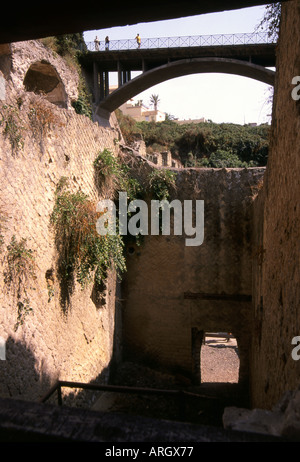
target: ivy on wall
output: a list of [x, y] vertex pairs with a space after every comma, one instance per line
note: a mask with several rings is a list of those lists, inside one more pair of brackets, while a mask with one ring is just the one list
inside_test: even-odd
[[169, 200], [172, 189], [173, 191], [176, 187], [176, 177], [177, 173], [167, 169], [157, 169], [159, 170], [154, 169], [149, 176], [149, 186], [151, 195], [154, 199], [162, 201], [163, 200]]
[[[131, 241], [130, 237], [122, 236], [118, 233], [102, 235], [98, 233], [96, 226], [98, 220], [105, 212], [98, 212], [96, 203], [80, 190], [73, 192], [70, 188], [68, 178], [62, 177], [57, 186], [55, 196], [55, 203], [50, 219], [50, 223], [55, 235], [55, 241], [58, 254], [57, 272], [61, 287], [61, 302], [64, 309], [68, 306], [73, 291], [75, 280], [84, 288], [93, 280], [98, 287], [103, 287], [109, 271], [114, 268], [119, 276], [126, 271], [126, 262], [124, 254], [124, 249], [127, 242]], [[161, 200], [169, 198], [171, 189], [175, 187], [176, 173], [165, 169], [152, 171], [144, 188], [134, 176], [131, 167], [106, 148], [99, 153], [94, 162], [95, 175], [98, 184], [104, 184], [109, 183], [108, 189], [112, 199], [117, 204], [117, 195], [118, 191], [126, 192], [129, 201], [139, 198], [149, 197], [149, 190], [152, 198]], [[136, 243], [140, 244], [140, 236], [134, 236]]]
[[13, 155], [16, 155], [17, 151], [24, 147], [24, 134], [26, 128], [23, 121], [20, 116], [18, 107], [10, 104], [3, 104], [0, 108], [0, 125], [3, 129], [4, 137], [8, 139], [10, 143], [12, 150]]
[[4, 281], [10, 291], [11, 289], [16, 300], [18, 312], [17, 317], [17, 321], [14, 328], [16, 332], [20, 325], [23, 325], [28, 314], [33, 311], [28, 292], [30, 290], [34, 290], [31, 284], [33, 283], [36, 278], [35, 271], [35, 260], [33, 251], [28, 248], [27, 241], [24, 237], [18, 241], [15, 236], [13, 236], [10, 243], [7, 247], [6, 264], [6, 268], [4, 274]]
[[108, 270], [114, 268], [119, 275], [126, 269], [125, 260], [123, 253], [123, 241], [119, 235], [108, 235], [102, 236], [97, 233], [96, 224], [100, 214], [96, 210], [96, 204], [85, 194], [81, 190], [74, 192], [70, 191], [67, 178], [62, 177], [56, 189], [54, 210], [51, 215], [50, 221], [55, 233], [55, 241], [59, 257], [58, 262], [58, 275], [61, 282], [61, 293], [63, 306], [66, 307], [71, 295], [75, 279], [84, 289], [94, 276], [96, 284], [100, 285], [106, 279]]

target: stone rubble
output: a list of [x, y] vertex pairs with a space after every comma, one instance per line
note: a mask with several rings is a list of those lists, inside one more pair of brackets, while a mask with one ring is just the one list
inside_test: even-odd
[[286, 392], [281, 399], [271, 410], [259, 409], [252, 409], [252, 410], [234, 407], [229, 407], [225, 408], [223, 416], [223, 424], [225, 429], [263, 434], [289, 438], [287, 439], [298, 441], [300, 440], [300, 386], [296, 390]]

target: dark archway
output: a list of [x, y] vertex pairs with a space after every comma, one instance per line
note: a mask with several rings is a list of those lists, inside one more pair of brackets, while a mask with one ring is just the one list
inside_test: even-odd
[[60, 77], [56, 70], [49, 62], [45, 61], [40, 61], [32, 64], [29, 68], [26, 74], [23, 82], [25, 87], [26, 91], [31, 91], [35, 93], [44, 95], [47, 100], [52, 103], [60, 107], [65, 108], [67, 107], [66, 100], [67, 102], [67, 97], [64, 86]]
[[108, 118], [110, 114], [124, 103], [140, 93], [155, 85], [170, 79], [187, 75], [199, 73], [221, 73], [238, 75], [254, 79], [273, 86], [275, 79], [275, 72], [264, 67], [245, 61], [223, 58], [195, 58], [191, 59], [185, 59], [169, 63], [146, 72], [131, 80], [114, 91], [101, 102], [98, 107], [96, 113], [100, 117], [104, 117]]

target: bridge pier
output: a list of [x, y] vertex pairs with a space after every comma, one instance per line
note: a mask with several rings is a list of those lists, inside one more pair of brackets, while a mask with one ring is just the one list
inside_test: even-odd
[[99, 76], [99, 68], [97, 62], [94, 61], [93, 64], [93, 91], [94, 99], [96, 104], [99, 104], [100, 100], [100, 95]]
[[119, 60], [117, 64], [118, 80], [118, 87], [120, 87], [124, 84], [131, 80], [131, 71], [129, 70], [124, 70]]
[[102, 100], [108, 96], [109, 94], [109, 72], [107, 71], [101, 71], [100, 74], [100, 99]]
[[93, 85], [94, 89], [93, 90], [95, 103], [98, 104], [108, 96], [109, 96], [109, 72], [100, 70], [98, 65], [95, 61], [93, 64]]

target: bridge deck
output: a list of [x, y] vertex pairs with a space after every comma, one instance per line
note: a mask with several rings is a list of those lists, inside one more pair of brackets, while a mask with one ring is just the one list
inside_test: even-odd
[[[141, 38], [139, 49], [175, 48], [218, 46], [225, 46], [229, 45], [233, 46], [240, 45], [253, 45], [274, 43], [274, 39], [266, 32], [254, 32], [252, 33], [218, 34], [210, 35], [185, 36], [146, 38]], [[115, 51], [137, 49], [137, 41], [134, 39], [121, 39], [119, 40], [111, 40], [107, 46], [106, 41], [90, 42], [86, 44], [88, 51], [105, 51], [107, 47], [111, 50]]]
[[266, 67], [275, 67], [276, 58], [275, 53], [276, 44], [272, 44], [221, 46], [191, 47], [149, 49], [121, 50], [98, 51], [89, 52], [81, 56], [81, 61], [84, 66], [92, 65], [93, 62], [97, 62], [103, 71], [116, 72], [118, 69], [118, 63], [122, 63], [123, 70], [140, 71], [149, 70], [175, 60], [184, 59], [206, 57], [214, 57], [236, 59], [248, 61]]
[[140, 49], [138, 46], [136, 40], [114, 40], [109, 43], [109, 49], [105, 49], [105, 41], [100, 41], [99, 43], [87, 42], [87, 52], [82, 54], [81, 59], [82, 64], [88, 67], [96, 62], [102, 71], [115, 72], [119, 70], [121, 64], [122, 70], [135, 71], [145, 71], [179, 59], [200, 58], [213, 57], [245, 60], [266, 67], [275, 67], [275, 55], [276, 45], [267, 33], [254, 33], [250, 34], [227, 34], [196, 36], [149, 38], [142, 39]]

